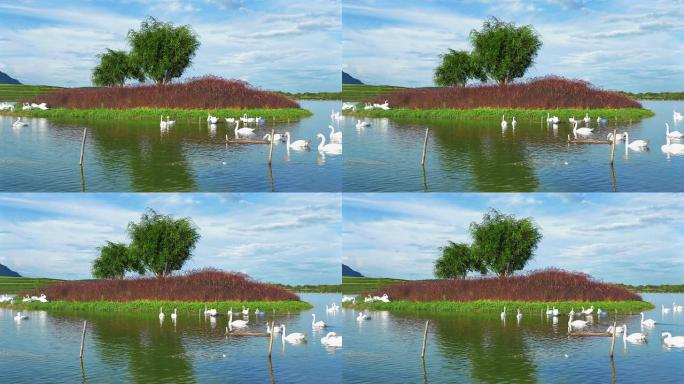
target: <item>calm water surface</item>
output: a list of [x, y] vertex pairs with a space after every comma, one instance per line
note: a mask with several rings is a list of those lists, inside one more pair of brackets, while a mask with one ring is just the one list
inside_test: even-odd
[[[646, 317], [658, 321], [653, 329], [640, 329], [640, 316], [617, 315], [618, 324], [627, 323], [629, 333], [643, 332], [648, 334], [648, 343], [640, 345], [622, 343], [622, 338], [616, 341], [614, 372], [609, 361], [610, 338], [604, 337], [567, 338], [566, 334], [568, 316], [562, 316], [555, 325], [551, 319], [526, 313], [519, 325], [511, 312], [505, 325], [497, 315], [455, 314], [444, 316], [432, 316], [378, 312], [370, 312], [371, 320], [358, 323], [355, 318], [359, 311], [344, 310], [345, 341], [343, 373], [345, 383], [364, 383], [380, 381], [391, 383], [467, 383], [576, 383], [581, 382], [610, 383], [614, 377], [616, 383], [681, 383], [683, 379], [684, 348], [667, 349], [662, 343], [660, 333], [668, 331], [675, 335], [684, 335], [684, 312], [661, 315], [660, 303], [671, 307], [674, 299], [684, 304], [684, 294], [644, 294], [644, 299], [656, 305], [658, 309], [647, 312]], [[425, 371], [420, 358], [425, 319], [431, 320], [428, 336]], [[599, 319], [595, 315], [593, 330], [604, 332], [616, 316], [612, 314], [608, 317]]]
[[[175, 326], [168, 315], [161, 325], [157, 315], [108, 314], [92, 315], [38, 311], [27, 312], [29, 319], [17, 324], [13, 319], [14, 311], [0, 308], [0, 374], [6, 382], [18, 383], [77, 382], [113, 382], [162, 383], [176, 382], [295, 383], [312, 382], [312, 378], [319, 383], [341, 383], [342, 349], [324, 347], [319, 340], [328, 331], [341, 332], [341, 315], [326, 314], [325, 305], [341, 298], [335, 294], [301, 294], [302, 299], [313, 304], [315, 309], [298, 313], [276, 315], [275, 321], [286, 325], [287, 332], [307, 332], [309, 342], [297, 345], [282, 344], [279, 338], [274, 339], [272, 368], [270, 372], [267, 354], [268, 337], [225, 337], [226, 316], [220, 316], [214, 322], [196, 314], [180, 313]], [[79, 349], [83, 320], [88, 320], [88, 325], [83, 370], [79, 361]], [[273, 319], [272, 314], [260, 319], [250, 314], [250, 330], [265, 332], [266, 322]], [[330, 326], [324, 331], [312, 331], [310, 315], [314, 312]]]
[[[517, 128], [502, 131], [499, 121], [409, 120], [367, 119], [372, 125], [366, 128], [356, 129], [356, 119], [349, 117], [345, 119], [345, 154], [343, 170], [343, 191], [546, 191], [555, 192], [627, 191], [660, 192], [684, 191], [684, 156], [668, 158], [659, 148], [665, 143], [665, 122], [669, 123], [672, 130], [684, 131], [684, 123], [673, 124], [672, 109], [684, 110], [684, 103], [668, 101], [644, 101], [643, 106], [655, 112], [656, 116], [632, 123], [622, 121], [617, 124], [618, 132], [629, 132], [630, 140], [641, 139], [650, 140], [650, 152], [626, 152], [623, 144], [618, 144], [615, 165], [615, 185], [610, 172], [610, 145], [568, 145], [567, 136], [572, 133], [572, 127], [565, 123], [554, 129], [537, 121], [519, 121]], [[422, 146], [426, 127], [430, 129], [426, 169], [424, 174], [421, 165]], [[611, 121], [608, 126], [596, 129], [593, 138], [604, 139], [615, 126]], [[595, 119], [590, 126], [596, 127]]]
[[[277, 144], [274, 149], [272, 173], [268, 169], [268, 145], [225, 145], [225, 135], [234, 136], [233, 125], [227, 125], [223, 119], [214, 130], [204, 121], [200, 124], [181, 122], [164, 134], [160, 130], [157, 122], [86, 121], [66, 122], [35, 118], [27, 119], [29, 126], [17, 129], [12, 129], [12, 118], [0, 115], [0, 191], [47, 191], [56, 192], [79, 191], [228, 191], [248, 192], [255, 191], [340, 191], [342, 156], [321, 155], [317, 149], [316, 133], [324, 133], [328, 139], [331, 109], [340, 109], [340, 103], [335, 101], [300, 101], [301, 106], [313, 112], [314, 116], [290, 123], [267, 124], [258, 128], [256, 137], [260, 138], [274, 127], [277, 132], [291, 131], [292, 140], [303, 139], [313, 140], [311, 151], [286, 151], [286, 144]], [[79, 155], [83, 130], [88, 127], [83, 177], [80, 172]]]

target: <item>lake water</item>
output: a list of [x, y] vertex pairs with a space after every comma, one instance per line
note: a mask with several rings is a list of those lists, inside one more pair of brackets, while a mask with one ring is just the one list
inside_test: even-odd
[[[609, 355], [611, 341], [609, 337], [566, 337], [568, 316], [561, 316], [556, 325], [544, 315], [526, 313], [519, 325], [511, 311], [505, 325], [496, 314], [453, 314], [437, 316], [391, 313], [386, 311], [370, 312], [371, 320], [358, 323], [355, 318], [359, 311], [345, 309], [343, 313], [345, 340], [343, 375], [345, 383], [366, 383], [370, 382], [405, 383], [429, 382], [434, 383], [574, 383], [583, 382], [606, 383], [612, 382], [625, 383], [681, 383], [684, 348], [667, 349], [662, 343], [660, 333], [668, 331], [675, 335], [684, 335], [684, 312], [662, 315], [660, 303], [671, 307], [673, 300], [684, 305], [684, 294], [643, 294], [644, 299], [656, 305], [657, 309], [645, 313], [647, 317], [657, 321], [655, 328], [640, 330], [640, 316], [617, 315], [618, 324], [627, 323], [629, 333], [643, 332], [648, 334], [648, 342], [642, 345], [624, 344], [621, 338], [616, 340], [614, 371], [611, 366]], [[421, 351], [424, 326], [427, 319], [431, 321], [428, 335], [425, 371], [421, 362]], [[594, 317], [593, 330], [604, 332], [616, 316], [612, 314], [605, 318]]]
[[[84, 120], [60, 122], [36, 118], [27, 119], [29, 126], [17, 129], [12, 128], [12, 117], [0, 116], [0, 191], [47, 191], [52, 192], [85, 191], [97, 192], [104, 191], [199, 191], [218, 192], [287, 191], [296, 192], [315, 191], [319, 192], [340, 191], [342, 156], [321, 155], [317, 149], [316, 133], [323, 133], [328, 139], [331, 109], [339, 110], [341, 103], [334, 101], [300, 101], [301, 106], [313, 112], [313, 116], [296, 122], [268, 124], [258, 128], [256, 137], [260, 138], [274, 127], [277, 132], [291, 131], [292, 140], [310, 139], [311, 151], [287, 151], [285, 143], [274, 146], [272, 173], [268, 166], [268, 145], [259, 144], [249, 145], [225, 144], [225, 134], [234, 137], [233, 125], [227, 125], [223, 119], [214, 130], [204, 121], [200, 124], [179, 122], [164, 135], [156, 122], [88, 121]], [[83, 176], [80, 171], [79, 159], [82, 136], [84, 127], [88, 127]]]
[[[655, 112], [655, 116], [636, 122], [618, 122], [618, 132], [629, 132], [630, 140], [641, 139], [650, 140], [650, 152], [625, 152], [624, 144], [618, 144], [615, 159], [615, 185], [610, 172], [610, 145], [576, 145], [567, 143], [567, 136], [572, 133], [572, 127], [565, 123], [554, 129], [538, 121], [519, 121], [516, 129], [509, 128], [502, 132], [499, 121], [414, 120], [366, 119], [372, 123], [371, 127], [356, 129], [356, 118], [347, 117], [344, 123], [346, 148], [343, 169], [343, 191], [518, 191], [581, 192], [604, 191], [626, 191], [661, 192], [684, 191], [684, 156], [668, 158], [659, 148], [665, 143], [665, 122], [669, 123], [672, 130], [684, 131], [684, 123], [673, 124], [672, 109], [684, 110], [683, 102], [661, 101], [644, 101], [643, 106]], [[430, 129], [425, 174], [420, 164], [426, 126]], [[616, 125], [611, 122], [607, 126], [595, 129], [594, 139], [605, 139]], [[596, 127], [595, 117], [590, 126]]]
[[[13, 383], [24, 382], [38, 383], [55, 382], [132, 382], [140, 383], [197, 382], [247, 382], [258, 383], [277, 382], [286, 383], [309, 382], [312, 378], [321, 383], [341, 383], [342, 349], [324, 347], [319, 340], [329, 330], [341, 334], [341, 315], [326, 314], [325, 305], [334, 301], [339, 304], [340, 296], [336, 294], [301, 294], [302, 299], [313, 304], [315, 309], [298, 313], [276, 315], [276, 324], [285, 323], [287, 333], [307, 332], [308, 342], [296, 345], [281, 342], [279, 338], [274, 338], [272, 367], [270, 371], [268, 359], [268, 337], [225, 337], [226, 316], [219, 316], [214, 323], [197, 314], [180, 313], [175, 326], [168, 315], [161, 326], [157, 314], [115, 314], [58, 313], [41, 311], [26, 312], [30, 318], [17, 324], [13, 319], [14, 311], [0, 308], [0, 375]], [[265, 332], [266, 322], [273, 319], [272, 314], [259, 319], [250, 314], [250, 330]], [[88, 324], [83, 369], [80, 364], [79, 351], [83, 320], [88, 320]], [[330, 326], [324, 331], [312, 331], [310, 315], [314, 312]]]

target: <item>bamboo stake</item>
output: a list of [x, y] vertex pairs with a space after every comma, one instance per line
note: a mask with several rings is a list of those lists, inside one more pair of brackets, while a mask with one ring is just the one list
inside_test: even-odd
[[428, 138], [428, 134], [429, 128], [426, 128], [425, 136], [424, 140], [424, 144], [422, 154], [422, 158], [421, 165], [425, 166], [426, 156], [426, 151]]
[[610, 357], [612, 361], [614, 358], [614, 350], [616, 334], [616, 322], [614, 322], [613, 324], [612, 337], [611, 342], [611, 346]]
[[269, 150], [269, 156], [268, 163], [270, 167], [272, 163], [272, 155], [274, 139], [274, 129], [272, 129], [271, 132]]
[[84, 153], [85, 139], [86, 141], [87, 128], [84, 128], [82, 142], [80, 154], [80, 161], [79, 163], [82, 167], [83, 165]]
[[614, 129], [613, 132], [613, 134], [611, 146], [611, 157], [610, 161], [611, 167], [614, 163], [614, 159], [616, 143], [616, 129]]
[[86, 332], [87, 320], [84, 320], [83, 327], [81, 342], [80, 349], [80, 358], [82, 361], [83, 357], [84, 347]]
[[429, 320], [426, 320], [424, 335], [422, 346], [422, 352], [421, 356], [424, 362], [425, 358], [426, 350], [427, 337], [429, 322]]
[[272, 350], [274, 334], [274, 325], [275, 321], [272, 321], [271, 326], [271, 331], [269, 341], [269, 348], [268, 350], [269, 352], [268, 355], [270, 361], [272, 357]]

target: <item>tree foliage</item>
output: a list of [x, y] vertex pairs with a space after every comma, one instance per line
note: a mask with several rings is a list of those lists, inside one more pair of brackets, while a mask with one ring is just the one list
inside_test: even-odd
[[92, 266], [92, 273], [94, 277], [101, 279], [123, 278], [126, 272], [131, 271], [144, 272], [141, 267], [140, 263], [130, 256], [127, 245], [122, 243], [115, 243], [108, 241], [106, 245], [99, 248], [100, 256], [95, 259]]
[[450, 48], [447, 53], [440, 56], [442, 61], [440, 65], [435, 69], [434, 82], [439, 86], [464, 86], [470, 78], [478, 78], [485, 82], [486, 78], [469, 53], [465, 51], [456, 51]]
[[131, 239], [130, 250], [133, 257], [141, 263], [142, 267], [158, 276], [166, 276], [176, 270], [180, 270], [186, 261], [190, 259], [193, 251], [200, 236], [194, 223], [188, 218], [175, 219], [171, 216], [161, 214], [152, 209], [148, 209], [142, 216], [139, 223], [129, 222], [128, 227], [128, 233]]
[[540, 36], [530, 24], [518, 27], [514, 23], [501, 21], [493, 16], [484, 22], [481, 30], [471, 30], [470, 35], [470, 40], [473, 47], [473, 58], [477, 66], [483, 71], [485, 75], [501, 84], [509, 83], [516, 78], [522, 77], [534, 61], [542, 44]]
[[445, 247], [441, 248], [442, 252], [442, 256], [435, 261], [434, 270], [434, 275], [438, 278], [447, 279], [460, 278], [464, 278], [469, 271], [478, 270], [482, 270], [482, 265], [473, 259], [471, 250], [469, 245], [465, 243], [455, 243], [450, 241]]
[[190, 66], [200, 44], [198, 37], [189, 25], [175, 26], [171, 23], [161, 22], [153, 17], [149, 17], [141, 23], [139, 30], [128, 30], [128, 40], [131, 46], [131, 56], [135, 65], [139, 67], [146, 77], [158, 83], [166, 83], [175, 78], [180, 77], [187, 67]]
[[500, 276], [509, 276], [515, 271], [523, 269], [525, 265], [532, 257], [542, 237], [540, 229], [531, 218], [516, 219], [513, 215], [508, 215], [492, 209], [483, 216], [482, 222], [478, 223], [474, 222], [470, 224], [470, 232], [473, 242], [471, 249], [474, 259], [479, 260], [490, 270]]
[[129, 55], [124, 51], [107, 49], [106, 53], [98, 55], [99, 63], [93, 70], [92, 77], [93, 84], [97, 86], [123, 86], [127, 79], [136, 79], [140, 81], [144, 81], [144, 76], [138, 67], [133, 64]]

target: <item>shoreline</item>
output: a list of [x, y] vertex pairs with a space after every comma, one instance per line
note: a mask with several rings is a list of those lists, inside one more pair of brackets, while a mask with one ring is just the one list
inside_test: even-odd
[[[415, 302], [400, 300], [387, 303], [381, 302], [366, 303], [360, 302], [356, 304], [344, 303], [343, 307], [352, 309], [373, 310], [405, 311], [443, 313], [463, 312], [500, 313], [505, 305], [509, 314], [514, 315], [518, 307], [524, 313], [539, 313], [546, 310], [546, 306], [555, 307], [560, 310], [561, 314], [566, 315], [572, 308], [578, 313], [582, 307], [587, 308], [593, 305], [596, 312], [599, 308], [607, 312], [615, 312], [637, 314], [642, 311], [655, 308], [654, 304], [644, 301], [593, 301], [589, 302], [577, 301], [541, 302], [477, 300], [465, 302], [445, 301]], [[361, 297], [357, 297], [357, 301], [364, 299]]]
[[164, 313], [170, 314], [175, 307], [180, 312], [187, 312], [196, 313], [204, 310], [205, 306], [217, 309], [219, 314], [224, 314], [232, 307], [234, 312], [241, 310], [243, 305], [250, 309], [251, 314], [256, 308], [266, 312], [300, 311], [309, 309], [314, 307], [309, 303], [304, 301], [245, 301], [195, 302], [152, 300], [137, 300], [125, 302], [101, 301], [74, 302], [68, 301], [50, 301], [46, 303], [38, 302], [22, 303], [18, 297], [19, 302], [12, 304], [4, 303], [0, 304], [0, 308], [19, 310], [42, 310], [94, 312], [98, 311], [148, 313], [158, 313], [160, 307], [164, 307]]
[[225, 108], [207, 109], [147, 108], [113, 109], [106, 108], [88, 109], [77, 109], [56, 108], [45, 110], [35, 109], [23, 111], [19, 110], [14, 112], [0, 111], [0, 115], [13, 116], [64, 119], [82, 119], [95, 120], [99, 119], [116, 120], [157, 120], [162, 114], [165, 118], [168, 114], [173, 121], [205, 122], [208, 114], [219, 117], [219, 124], [226, 124], [225, 117], [239, 118], [245, 114], [251, 117], [260, 117], [268, 121], [285, 121], [299, 119], [314, 115], [311, 111], [301, 108], [282, 108], [270, 109], [266, 108], [252, 109]]
[[[372, 118], [419, 119], [457, 119], [480, 120], [501, 120], [502, 115], [506, 115], [506, 120], [510, 122], [511, 118], [515, 115], [517, 122], [530, 121], [537, 124], [546, 124], [547, 111], [551, 116], [558, 116], [562, 124], [568, 124], [568, 119], [573, 116], [581, 120], [587, 112], [592, 119], [591, 123], [595, 123], [598, 116], [608, 119], [610, 125], [616, 117], [619, 120], [636, 120], [656, 115], [653, 111], [644, 108], [594, 109], [543, 109], [490, 108], [482, 107], [483, 108], [463, 109], [440, 108], [436, 109], [419, 109], [399, 108], [386, 110], [376, 109], [367, 111], [361, 110], [343, 112], [347, 116], [368, 117]], [[363, 109], [363, 105], [357, 105], [357, 109]]]

